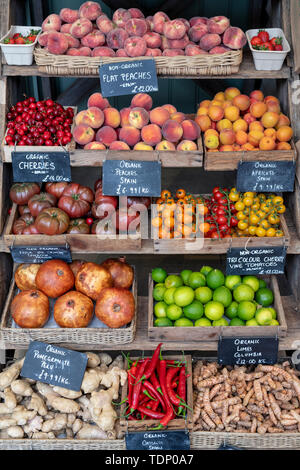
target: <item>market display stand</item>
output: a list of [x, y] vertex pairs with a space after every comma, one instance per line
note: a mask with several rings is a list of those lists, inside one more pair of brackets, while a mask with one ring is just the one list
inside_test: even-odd
[[[288, 245], [287, 274], [288, 282], [293, 294], [284, 295], [285, 286], [278, 277], [281, 292], [281, 299], [287, 324], [287, 335], [279, 340], [279, 351], [293, 350], [296, 341], [300, 341], [300, 317], [298, 313], [298, 303], [300, 296], [300, 164], [298, 159], [295, 192], [289, 196], [289, 209], [285, 215], [285, 221], [289, 235]], [[252, 79], [277, 80], [276, 85], [280, 100], [283, 104], [284, 110], [291, 118], [295, 142], [300, 138], [300, 107], [293, 104], [293, 94], [295, 90], [295, 81], [300, 79], [293, 69], [294, 62], [292, 51], [286, 63], [279, 72], [256, 71], [251, 56], [246, 53], [238, 73], [231, 76], [200, 76], [199, 80], [206, 79]], [[0, 242], [0, 309], [3, 310], [11, 279], [13, 265], [10, 253], [10, 240], [4, 237], [8, 226], [11, 222], [7, 216], [9, 204], [8, 194], [12, 177], [11, 160], [3, 157], [0, 166], [0, 231], [2, 235]], [[8, 104], [15, 102], [22, 91], [19, 81], [20, 77], [38, 76], [44, 78], [43, 90], [49, 89], [50, 76], [39, 71], [37, 66], [9, 66], [0, 64], [0, 140], [2, 141], [5, 131], [5, 116]], [[226, 254], [228, 247], [226, 243], [216, 246], [210, 243], [199, 253], [186, 249], [184, 244], [176, 250], [171, 250], [162, 244], [156, 244], [151, 240], [143, 240], [140, 250], [111, 247], [102, 253], [111, 253], [147, 255], [192, 255], [196, 253], [208, 256]], [[136, 337], [132, 342], [121, 346], [100, 345], [101, 350], [152, 351], [154, 347], [153, 342], [148, 339], [148, 328], [147, 297], [138, 297]], [[287, 0], [278, 1], [273, 8], [281, 10], [282, 25], [271, 24], [274, 26], [281, 26], [290, 44], [298, 47], [299, 27], [295, 17], [293, 1]], [[164, 342], [164, 350], [194, 352], [199, 356], [202, 351], [216, 353], [218, 341], [214, 340]], [[14, 0], [0, 0], [0, 37], [8, 31], [10, 24], [17, 24], [17, 15], [21, 15], [21, 2]], [[71, 154], [71, 167], [82, 166], [101, 167], [103, 163], [101, 152], [88, 152], [81, 150], [73, 150]], [[165, 154], [161, 165], [171, 168], [182, 167], [189, 168], [202, 166], [202, 160], [194, 155], [187, 157], [184, 163], [177, 157]], [[66, 440], [60, 444], [39, 441], [33, 444], [25, 440], [19, 440], [15, 448], [23, 449], [56, 448], [74, 449], [74, 442]], [[96, 443], [80, 441], [75, 444], [77, 449], [125, 449], [124, 441]], [[252, 443], [247, 442], [250, 448], [274, 448], [278, 447], [275, 441], [264, 440], [261, 436], [255, 436]], [[191, 438], [192, 448], [206, 448], [207, 440], [199, 433]], [[99, 350], [98, 344], [72, 344], [63, 346], [83, 350]], [[0, 341], [0, 363], [5, 363], [5, 349], [17, 349], [16, 345], [7, 343], [3, 346]], [[72, 248], [73, 255], [86, 253], [86, 247], [79, 245]], [[223, 441], [224, 437], [219, 432], [211, 447], [216, 449]], [[100, 254], [99, 246], [89, 244], [88, 253]], [[288, 440], [288, 446], [299, 447], [299, 436], [293, 440]], [[144, 153], [137, 152], [134, 159], [153, 159]], [[195, 79], [195, 77], [162, 76], [159, 78], [182, 79]], [[295, 63], [298, 74], [300, 61], [296, 47], [295, 54]], [[22, 354], [24, 347], [20, 344], [18, 353]], [[5, 448], [5, 444], [0, 443], [0, 449]], [[266, 247], [268, 241], [264, 241]]]

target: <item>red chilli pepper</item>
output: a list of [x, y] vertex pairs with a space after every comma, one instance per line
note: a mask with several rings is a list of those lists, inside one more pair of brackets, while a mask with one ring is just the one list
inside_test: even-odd
[[162, 391], [158, 380], [156, 376], [155, 371], [151, 374], [150, 381], [154, 388], [162, 395]]
[[162, 343], [160, 343], [157, 347], [153, 354], [152, 358], [148, 366], [145, 371], [144, 376], [145, 380], [149, 379], [152, 374], [155, 370], [157, 363], [159, 359]]
[[162, 429], [160, 428], [165, 427], [174, 416], [174, 412], [169, 397], [166, 384], [166, 367], [167, 365], [165, 360], [161, 360], [160, 362], [159, 373], [159, 379], [161, 386], [163, 394], [163, 396], [167, 409], [167, 411], [163, 418], [160, 420], [160, 424], [157, 429]]
[[178, 406], [179, 406], [181, 402], [180, 398], [177, 397], [172, 386], [172, 382], [174, 378], [174, 377], [178, 372], [181, 369], [178, 367], [176, 368], [170, 368], [167, 373], [166, 380], [166, 386], [168, 395], [170, 400], [173, 405]]
[[163, 400], [161, 395], [160, 394], [149, 381], [145, 381], [144, 383], [144, 387], [160, 402], [164, 411], [166, 410], [166, 406]]
[[148, 408], [145, 406], [140, 406], [142, 405], [138, 406], [138, 411], [143, 414], [150, 417], [150, 418], [159, 420], [163, 418], [164, 418], [165, 414], [163, 413], [158, 412]]
[[131, 367], [128, 371], [128, 402], [129, 406], [131, 406], [132, 394], [133, 389], [133, 385], [136, 379], [136, 374], [138, 361], [136, 361]]
[[[186, 400], [186, 375], [185, 366], [182, 366], [182, 367], [179, 374], [179, 382], [178, 386], [177, 393], [180, 398], [181, 402], [185, 402]], [[181, 405], [180, 405], [178, 409], [178, 414], [180, 414], [184, 411], [185, 407]]]
[[146, 359], [140, 366], [137, 372], [136, 380], [133, 386], [132, 395], [132, 399], [130, 409], [130, 413], [132, 413], [137, 409], [139, 402], [140, 394], [142, 386], [142, 380], [145, 369], [150, 359]]

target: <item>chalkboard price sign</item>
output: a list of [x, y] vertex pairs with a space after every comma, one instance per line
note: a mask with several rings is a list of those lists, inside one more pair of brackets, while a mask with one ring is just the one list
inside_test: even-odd
[[14, 246], [10, 249], [13, 260], [16, 263], [31, 263], [38, 264], [53, 259], [59, 259], [70, 263], [72, 262], [72, 258], [69, 246], [56, 246], [52, 245], [44, 246], [33, 245], [31, 246]]
[[261, 364], [268, 365], [276, 364], [278, 357], [278, 347], [279, 341], [277, 337], [220, 337], [218, 345], [218, 363], [222, 365], [237, 365], [241, 366], [246, 365], [257, 365]]
[[226, 265], [226, 275], [272, 275], [283, 274], [284, 272], [286, 256], [286, 246], [279, 246], [277, 247], [264, 247], [242, 248], [232, 248], [227, 252]]
[[238, 166], [237, 175], [237, 190], [243, 192], [251, 191], [258, 192], [294, 192], [295, 168], [295, 162], [291, 161], [252, 161], [250, 162], [240, 162]]
[[125, 437], [127, 450], [143, 450], [147, 451], [158, 450], [190, 450], [190, 442], [189, 433], [186, 431], [147, 431], [143, 432], [132, 432], [128, 433]]
[[141, 93], [149, 93], [158, 91], [157, 73], [154, 59], [143, 59], [141, 60], [121, 61], [108, 64], [104, 64], [100, 66], [99, 71], [101, 88], [101, 92], [104, 97], [127, 95]]
[[159, 197], [161, 193], [161, 162], [157, 161], [140, 161], [118, 160], [106, 160], [103, 164], [103, 172], [102, 176], [103, 182], [103, 194], [106, 195], [116, 196]]
[[69, 152], [23, 152], [12, 152], [13, 178], [15, 182], [71, 182], [71, 177], [70, 156]]
[[48, 384], [65, 388], [76, 391], [80, 391], [81, 386], [88, 359], [86, 354], [37, 341], [30, 343], [29, 347], [27, 351], [21, 372], [21, 376]]

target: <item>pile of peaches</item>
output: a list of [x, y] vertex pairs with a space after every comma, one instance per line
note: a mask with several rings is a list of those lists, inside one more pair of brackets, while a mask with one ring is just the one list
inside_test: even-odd
[[145, 93], [140, 93], [133, 96], [130, 106], [119, 110], [110, 106], [107, 99], [97, 92], [90, 96], [88, 103], [88, 109], [79, 112], [75, 118], [75, 126], [73, 130], [73, 135], [75, 142], [85, 149], [112, 150], [142, 150], [149, 151], [153, 150], [164, 151], [194, 151], [198, 149], [197, 140], [200, 136], [200, 128], [196, 122], [177, 110], [173, 105], [169, 104], [152, 108], [153, 102], [151, 96]]
[[231, 87], [222, 92], [217, 93], [212, 100], [205, 100], [200, 103], [195, 120], [204, 134], [204, 143], [207, 151], [219, 151], [224, 152], [228, 151], [283, 150], [290, 150], [291, 146], [290, 142], [293, 135], [293, 131], [290, 125], [290, 119], [281, 112], [280, 102], [276, 96], [264, 96], [263, 92], [259, 90], [253, 91], [250, 96], [243, 94], [236, 87]]
[[50, 14], [44, 21], [42, 25], [43, 32], [39, 38], [39, 44], [44, 47], [49, 53], [60, 55], [65, 54], [73, 56], [112, 57], [162, 56], [221, 54], [233, 50], [241, 49], [247, 42], [245, 34], [240, 28], [231, 26], [229, 19], [224, 16], [216, 16], [211, 18], [201, 17], [194, 17], [189, 20], [182, 18], [171, 20], [162, 10], [146, 18], [139, 8], [120, 9], [115, 10], [111, 20], [103, 13], [99, 4], [92, 1], [87, 1], [80, 6], [79, 10], [73, 10], [69, 8], [63, 8], [59, 14]]

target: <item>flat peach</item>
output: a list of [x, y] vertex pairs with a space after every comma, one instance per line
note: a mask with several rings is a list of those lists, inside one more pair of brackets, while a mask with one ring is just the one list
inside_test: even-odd
[[80, 112], [76, 115], [75, 120], [76, 125], [82, 124], [86, 124], [94, 129], [100, 128], [102, 125], [104, 121], [104, 114], [102, 110], [97, 107], [91, 107], [86, 110]]
[[79, 12], [78, 10], [74, 10], [67, 8], [62, 8], [60, 12], [59, 16], [62, 21], [66, 23], [72, 23], [78, 19], [79, 17]]
[[102, 11], [100, 6], [97, 2], [91, 1], [86, 1], [80, 6], [79, 11], [79, 16], [84, 18], [88, 18], [90, 21], [94, 21], [101, 15]]

